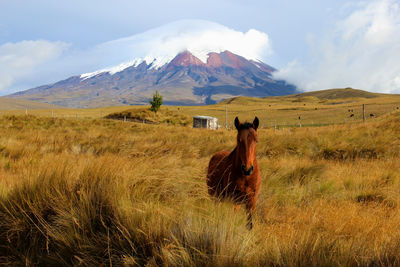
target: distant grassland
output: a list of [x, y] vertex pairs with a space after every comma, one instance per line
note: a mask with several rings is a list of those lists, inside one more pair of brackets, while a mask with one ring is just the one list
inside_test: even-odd
[[[218, 117], [220, 126], [225, 126], [225, 117], [227, 113], [228, 126], [232, 127], [233, 120], [237, 115], [244, 119], [250, 120], [257, 116], [261, 119], [261, 127], [286, 126], [314, 126], [358, 122], [362, 120], [362, 105], [366, 104], [366, 118], [369, 120], [400, 109], [400, 95], [389, 95], [372, 93], [353, 89], [332, 89], [330, 90], [318, 91], [289, 96], [260, 98], [242, 97], [238, 97], [226, 100], [216, 105], [202, 106], [161, 106], [161, 114], [169, 113], [175, 116], [190, 117], [197, 115], [204, 115]], [[113, 113], [119, 113], [129, 110], [137, 110], [138, 113], [143, 113], [150, 106], [119, 106], [117, 107], [110, 107], [90, 109], [67, 109], [59, 108], [40, 110], [28, 110], [28, 114], [40, 116], [64, 118], [97, 118], [104, 117]], [[23, 115], [27, 111], [23, 110], [0, 110], [0, 115], [5, 114]], [[375, 115], [370, 118], [370, 114]]]
[[48, 109], [57, 108], [57, 106], [49, 104], [31, 101], [26, 100], [22, 100], [10, 98], [0, 97], [0, 112], [3, 110], [25, 110], [26, 108], [33, 109]]
[[[244, 209], [236, 213], [229, 201], [219, 202], [208, 196], [205, 179], [208, 162], [213, 153], [223, 149], [234, 149], [236, 131], [223, 130], [214, 131], [168, 124], [146, 124], [129, 121], [93, 118], [55, 118], [27, 115], [0, 115], [0, 264], [15, 266], [26, 265], [143, 266], [396, 266], [400, 264], [400, 112], [396, 111], [361, 123], [355, 123], [322, 127], [305, 127], [279, 131], [260, 129], [257, 154], [262, 175], [262, 187], [255, 215], [255, 227], [251, 232], [245, 228], [246, 218]], [[265, 107], [266, 103], [243, 106], [231, 102], [230, 122], [236, 114], [241, 118], [259, 116], [263, 119], [278, 117], [287, 118], [298, 113], [283, 107], [304, 107], [289, 99], [283, 103], [265, 100], [279, 108]], [[218, 106], [194, 107], [167, 107], [172, 110], [189, 114], [215, 115], [223, 120], [224, 104]], [[391, 100], [387, 99], [377, 104], [383, 112], [396, 104]], [[339, 103], [332, 108], [342, 107], [339, 115], [349, 107]], [[257, 111], [256, 105], [269, 111]], [[109, 108], [107, 112], [116, 112], [118, 108]], [[330, 107], [319, 103], [314, 103], [320, 107]], [[318, 119], [318, 112], [311, 111]]]

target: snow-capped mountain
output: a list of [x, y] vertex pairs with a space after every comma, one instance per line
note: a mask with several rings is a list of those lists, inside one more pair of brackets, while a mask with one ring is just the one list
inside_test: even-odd
[[95, 107], [126, 104], [148, 104], [149, 99], [157, 89], [162, 95], [166, 104], [192, 105], [201, 104], [211, 104], [227, 98], [240, 95], [261, 97], [268, 96], [292, 94], [297, 92], [295, 87], [283, 81], [274, 80], [271, 74], [275, 69], [268, 65], [256, 60], [244, 58], [229, 51], [218, 52], [204, 51], [191, 52], [185, 50], [179, 54], [153, 57], [138, 58], [113, 67], [68, 78], [50, 85], [46, 85], [13, 94], [8, 97], [32, 100], [70, 107]]

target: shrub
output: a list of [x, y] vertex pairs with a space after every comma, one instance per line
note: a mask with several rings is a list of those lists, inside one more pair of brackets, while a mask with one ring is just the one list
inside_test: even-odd
[[157, 113], [157, 112], [162, 104], [162, 96], [157, 92], [159, 91], [156, 91], [153, 96], [153, 98], [154, 99], [150, 100], [151, 108], [150, 108], [153, 112]]

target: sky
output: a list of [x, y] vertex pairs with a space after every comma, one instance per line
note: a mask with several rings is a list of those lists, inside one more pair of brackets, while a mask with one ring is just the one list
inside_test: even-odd
[[352, 87], [375, 92], [400, 93], [400, 3], [395, 0], [346, 1], [338, 0], [311, 1], [237, 0], [160, 0], [136, 1], [120, 0], [108, 1], [102, 0], [70, 1], [38, 0], [0, 0], [0, 96], [65, 79], [73, 75], [79, 75], [113, 67], [117, 70], [120, 63], [135, 65], [135, 58], [152, 60], [157, 59], [160, 65], [178, 51], [188, 49], [202, 59], [209, 50], [231, 50], [248, 58], [260, 60], [278, 69], [275, 77], [295, 84], [300, 90], [307, 91], [345, 87]]

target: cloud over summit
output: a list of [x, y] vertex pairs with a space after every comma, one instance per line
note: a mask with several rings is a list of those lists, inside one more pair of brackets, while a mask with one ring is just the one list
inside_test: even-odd
[[162, 65], [171, 60], [179, 53], [188, 50], [205, 63], [209, 52], [222, 52], [227, 50], [245, 57], [249, 59], [265, 59], [272, 51], [269, 38], [267, 34], [253, 29], [243, 32], [237, 31], [216, 23], [200, 20], [182, 20], [159, 27], [137, 35], [108, 42], [98, 45], [95, 49], [96, 53], [103, 54], [107, 52], [108, 55], [112, 54], [113, 58], [108, 60], [114, 64], [137, 58], [147, 59], [149, 61], [156, 59], [157, 65]]

